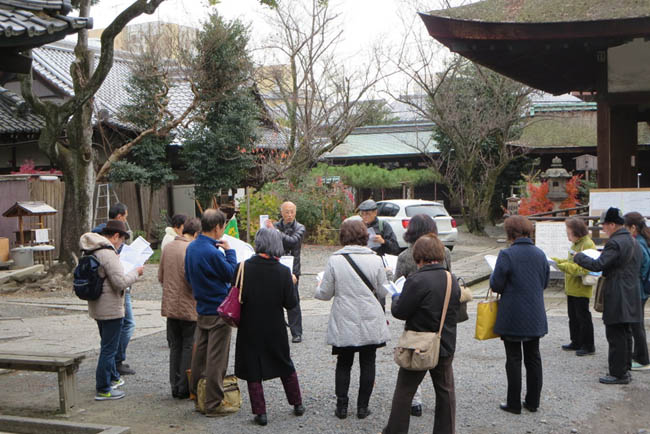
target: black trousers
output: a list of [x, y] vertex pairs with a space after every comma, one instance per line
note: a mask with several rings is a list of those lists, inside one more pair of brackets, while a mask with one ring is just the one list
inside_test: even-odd
[[632, 354], [633, 348], [631, 323], [621, 323], [619, 324], [605, 325], [606, 336], [609, 346], [608, 358], [609, 370], [609, 374], [618, 378], [622, 378], [627, 375], [631, 367]]
[[[357, 401], [357, 408], [367, 408], [374, 387], [375, 375], [376, 348], [369, 348], [358, 351], [360, 370], [359, 389]], [[347, 403], [351, 372], [354, 359], [355, 349], [342, 349], [337, 358], [335, 377], [335, 392], [338, 400]]]
[[[433, 369], [428, 371], [431, 377], [436, 395], [434, 424], [433, 429], [433, 434], [455, 434], [455, 417], [456, 403], [453, 370], [452, 364], [453, 357], [440, 357], [438, 365]], [[397, 380], [393, 397], [391, 411], [387, 425], [382, 432], [386, 434], [407, 434], [409, 429], [411, 404], [414, 394], [424, 378], [427, 371], [411, 371], [400, 368], [398, 374]]]
[[591, 352], [595, 350], [594, 341], [594, 332], [592, 318], [589, 308], [589, 303], [590, 299], [586, 297], [581, 297], [567, 296], [567, 306], [569, 321], [570, 339], [572, 345], [578, 348], [586, 350]]
[[650, 360], [648, 350], [644, 319], [644, 310], [647, 299], [642, 301], [641, 312], [641, 322], [632, 324], [631, 327], [634, 343], [633, 354], [632, 359], [642, 365], [650, 364]]
[[543, 382], [542, 365], [541, 356], [539, 350], [539, 338], [524, 342], [503, 340], [506, 353], [506, 371], [508, 384], [507, 391], [507, 406], [520, 410], [521, 406], [522, 370], [521, 371], [522, 354], [523, 347], [523, 358], [526, 371], [526, 393], [525, 400], [529, 406], [535, 408], [539, 407], [541, 391]]
[[170, 351], [169, 368], [169, 375], [172, 394], [175, 397], [184, 397], [189, 396], [189, 386], [186, 371], [191, 368], [192, 352], [196, 322], [169, 318], [167, 320], [167, 340]]
[[302, 318], [300, 305], [299, 282], [299, 276], [297, 276], [298, 279], [294, 287], [298, 301], [298, 304], [294, 308], [287, 310], [288, 326], [290, 330], [292, 337], [298, 336], [302, 336], [303, 331], [302, 328]]

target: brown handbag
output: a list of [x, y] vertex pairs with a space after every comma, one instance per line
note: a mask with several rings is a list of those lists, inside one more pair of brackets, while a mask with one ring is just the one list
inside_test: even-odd
[[424, 371], [432, 369], [437, 366], [439, 359], [440, 345], [441, 335], [443, 328], [451, 294], [451, 274], [446, 271], [447, 279], [446, 293], [441, 318], [439, 332], [421, 332], [405, 330], [399, 340], [394, 352], [394, 361], [402, 368], [414, 371]]

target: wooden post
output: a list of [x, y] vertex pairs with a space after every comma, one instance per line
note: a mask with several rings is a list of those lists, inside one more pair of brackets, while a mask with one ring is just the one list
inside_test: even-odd
[[19, 225], [20, 239], [20, 243], [23, 247], [24, 245], [24, 241], [23, 224], [22, 215], [19, 214], [18, 218], [19, 220]]
[[246, 240], [249, 244], [250, 242], [250, 227], [251, 229], [250, 220], [250, 191], [248, 186], [245, 187], [246, 191], [247, 209], [247, 223]]

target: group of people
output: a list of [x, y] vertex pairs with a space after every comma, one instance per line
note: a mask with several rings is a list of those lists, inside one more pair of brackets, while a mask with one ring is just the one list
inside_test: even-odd
[[[300, 249], [306, 228], [295, 220], [296, 208], [292, 202], [283, 203], [280, 222], [268, 221], [255, 235], [255, 256], [238, 264], [235, 252], [223, 237], [227, 218], [220, 210], [206, 209], [200, 220], [178, 215], [172, 218], [172, 230], [165, 236], [158, 276], [163, 288], [162, 315], [167, 317], [167, 337], [170, 350], [170, 383], [173, 398], [184, 399], [197, 392], [199, 381], [205, 379], [205, 416], [223, 416], [239, 410], [224, 402], [224, 380], [228, 363], [232, 328], [217, 314], [217, 309], [235, 284], [241, 294], [241, 316], [235, 349], [235, 376], [246, 381], [255, 423], [268, 424], [262, 381], [280, 377], [288, 401], [297, 417], [305, 413], [296, 369], [290, 357], [288, 326], [295, 344], [303, 341], [298, 285], [300, 273]], [[335, 417], [347, 418], [351, 369], [357, 352], [360, 374], [355, 415], [362, 420], [371, 414], [370, 401], [375, 382], [376, 350], [385, 347], [390, 337], [385, 311], [388, 279], [407, 278], [401, 293], [392, 294], [391, 312], [394, 318], [404, 321], [404, 329], [419, 332], [438, 332], [442, 319], [447, 277], [451, 270], [451, 253], [438, 238], [434, 218], [423, 214], [412, 217], [404, 237], [409, 247], [401, 253], [391, 226], [378, 223], [376, 202], [369, 200], [360, 205], [361, 220], [345, 220], [338, 234], [342, 247], [329, 258], [314, 298], [333, 301], [327, 329], [327, 341], [337, 359], [334, 378], [336, 400]], [[609, 374], [599, 379], [605, 384], [624, 384], [630, 382], [629, 370], [650, 369], [642, 309], [648, 297], [647, 275], [650, 268], [650, 231], [640, 213], [622, 214], [612, 207], [602, 216], [602, 226], [610, 238], [598, 260], [579, 252], [594, 247], [583, 220], [571, 218], [566, 221], [567, 235], [573, 245], [567, 259], [554, 258], [559, 268], [568, 275], [565, 281], [569, 319], [570, 343], [561, 347], [583, 357], [595, 353], [593, 326], [588, 304], [593, 289], [581, 280], [589, 271], [602, 271], [605, 282], [604, 320], [609, 348]], [[542, 366], [538, 340], [549, 332], [542, 294], [549, 282], [549, 258], [532, 242], [533, 224], [523, 216], [510, 216], [504, 223], [510, 246], [500, 252], [489, 285], [501, 297], [494, 330], [504, 342], [506, 357], [507, 401], [499, 406], [506, 412], [538, 411], [542, 386]], [[96, 252], [105, 274], [104, 293], [97, 302], [89, 302], [89, 309], [100, 330], [102, 347], [97, 368], [97, 399], [117, 399], [123, 397], [117, 356], [127, 288], [143, 273], [141, 267], [125, 275], [119, 264], [118, 251], [127, 234], [124, 223], [113, 218], [98, 233], [85, 234], [81, 240], [82, 249]], [[455, 393], [453, 363], [462, 292], [454, 276], [441, 335], [439, 363], [429, 371], [436, 395], [433, 433], [455, 433]], [[390, 414], [383, 433], [408, 433], [409, 417], [423, 414], [419, 387], [427, 372], [399, 368]], [[394, 274], [389, 271], [381, 255], [400, 253]], [[279, 262], [279, 257], [289, 254], [295, 258], [292, 271]], [[521, 401], [522, 359], [526, 370], [526, 396]], [[191, 370], [191, 383], [185, 373]], [[98, 246], [110, 247], [99, 252]]]

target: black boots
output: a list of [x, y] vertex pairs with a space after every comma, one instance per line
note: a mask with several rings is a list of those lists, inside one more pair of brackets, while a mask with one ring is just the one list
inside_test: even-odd
[[337, 398], [337, 403], [335, 413], [336, 417], [340, 419], [344, 419], [347, 417], [348, 405], [348, 398]]

